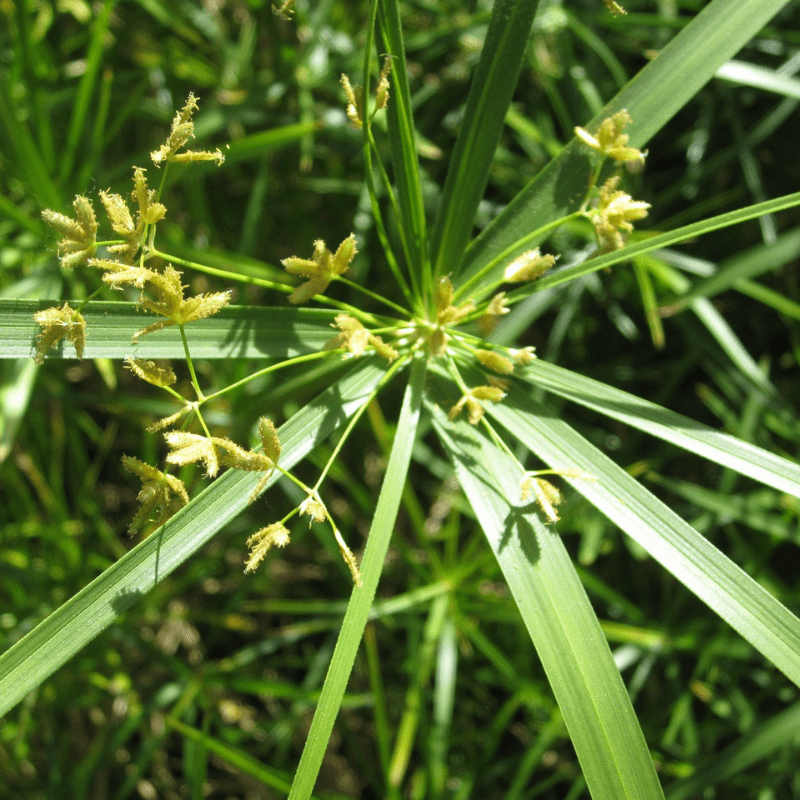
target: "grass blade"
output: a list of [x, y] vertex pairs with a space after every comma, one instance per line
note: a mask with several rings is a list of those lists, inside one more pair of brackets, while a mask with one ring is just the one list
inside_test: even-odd
[[[162, 529], [144, 540], [53, 613], [0, 657], [0, 716], [6, 712], [113, 622], [119, 616], [193, 554], [248, 505], [248, 499], [258, 480], [258, 475], [230, 470], [224, 474], [166, 523]], [[383, 367], [363, 363], [292, 417], [279, 431], [282, 447], [281, 464], [288, 469], [306, 456], [316, 445], [345, 423], [352, 414], [359, 409], [385, 373]], [[274, 472], [269, 485], [278, 479]]]
[[[314, 309], [273, 308], [249, 306], [227, 306], [213, 317], [192, 324], [189, 332], [192, 357], [207, 359], [230, 358], [288, 358], [320, 350], [332, 335], [330, 327], [336, 312]], [[186, 358], [178, 327], [167, 328], [144, 337], [135, 345], [131, 337], [148, 323], [148, 318], [137, 310], [137, 303], [90, 302], [83, 312], [88, 331], [84, 357], [121, 359], [131, 356], [139, 358]], [[33, 313], [54, 305], [53, 301], [37, 301], [0, 299], [0, 358], [32, 358], [40, 328], [33, 320]], [[76, 358], [74, 349], [70, 344], [48, 351], [48, 357]]]
[[594, 800], [662, 798], [663, 794], [627, 692], [600, 626], [569, 556], [559, 536], [541, 523], [535, 511], [517, 501], [521, 474], [518, 466], [486, 436], [465, 422], [449, 423], [440, 409], [433, 409], [435, 426], [444, 447], [455, 463], [457, 476], [492, 547], [552, 686]]
[[725, 620], [793, 682], [800, 686], [800, 620], [748, 575], [633, 478], [564, 422], [553, 417], [547, 407], [528, 397], [524, 392], [512, 388], [504, 402], [491, 408], [489, 413], [526, 446], [553, 468], [560, 469], [579, 467], [595, 476], [597, 481], [568, 479], [572, 486], [617, 525], [714, 611]]
[[410, 381], [407, 387], [395, 439], [374, 516], [361, 566], [363, 585], [354, 589], [343, 623], [289, 798], [293, 800], [305, 800], [312, 793], [369, 615], [390, 541], [407, 475], [420, 414], [426, 369], [425, 359], [418, 358], [413, 364]]
[[[589, 124], [594, 130], [601, 120], [626, 107], [633, 121], [626, 132], [630, 134], [630, 145], [641, 148], [712, 78], [718, 68], [734, 55], [786, 4], [788, 0], [743, 0], [734, 4], [726, 0], [712, 0]], [[485, 229], [468, 250], [462, 268], [464, 277], [469, 279], [496, 258], [509, 258], [538, 243], [530, 234], [571, 213], [581, 203], [590, 169], [584, 147], [574, 138], [563, 152], [529, 183], [503, 212]]]
[[475, 213], [483, 196], [499, 139], [520, 71], [534, 15], [538, 0], [495, 0], [488, 30], [478, 66], [472, 82], [464, 118], [453, 153], [432, 238], [431, 254], [435, 277], [457, 269], [471, 234]]
[[800, 497], [800, 467], [795, 463], [631, 394], [549, 363], [537, 360], [520, 372], [520, 376], [534, 385], [669, 442], [781, 491]]

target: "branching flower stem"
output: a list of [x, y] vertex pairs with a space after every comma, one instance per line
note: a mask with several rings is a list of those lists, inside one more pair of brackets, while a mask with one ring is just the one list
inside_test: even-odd
[[401, 314], [405, 319], [410, 313], [409, 309], [403, 307], [355, 282], [341, 276], [334, 276], [332, 280], [340, 282], [355, 290], [356, 290], [380, 303], [389, 307]]
[[[200, 272], [240, 283], [276, 290], [288, 294], [293, 291], [293, 287], [280, 283], [244, 275], [220, 269], [174, 256], [156, 249], [149, 251], [149, 256], [158, 257], [170, 262], [170, 263]], [[373, 325], [380, 324], [378, 319], [369, 313], [343, 302], [331, 299], [323, 295], [315, 295], [317, 300], [330, 306], [358, 317]], [[395, 305], [378, 295], [374, 295], [364, 288], [348, 282], [349, 285], [391, 306], [396, 310], [400, 310], [404, 315], [408, 313], [406, 309]], [[340, 276], [337, 280], [343, 280]]]
[[152, 247], [149, 251], [149, 256], [159, 257], [173, 264], [207, 274], [246, 284], [252, 285], [274, 290], [288, 294], [293, 291], [293, 287], [285, 284], [220, 269], [165, 253]]
[[276, 364], [271, 365], [248, 376], [210, 395], [204, 397], [203, 402], [214, 400], [233, 390], [238, 388], [259, 377], [274, 371], [302, 363], [329, 357], [337, 351], [320, 351], [289, 359]]

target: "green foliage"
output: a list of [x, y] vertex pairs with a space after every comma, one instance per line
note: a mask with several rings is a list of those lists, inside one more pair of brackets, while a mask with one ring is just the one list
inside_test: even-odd
[[781, 0], [650, 5], [532, 0], [434, 4], [390, 0], [223, 4], [1, 4], [5, 61], [0, 73], [2, 294], [0, 306], [0, 467], [5, 515], [1, 531], [0, 782], [14, 798], [182, 796], [593, 798], [800, 797], [792, 747], [800, 682], [800, 626], [793, 569], [800, 508], [797, 396], [799, 289], [786, 265], [797, 256], [798, 170], [783, 128], [799, 96], [790, 72], [798, 12]]

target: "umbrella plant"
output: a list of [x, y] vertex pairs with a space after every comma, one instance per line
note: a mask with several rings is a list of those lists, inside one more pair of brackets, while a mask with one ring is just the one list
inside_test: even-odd
[[[224, 169], [225, 152], [190, 149], [199, 104], [193, 94], [177, 112], [167, 139], [133, 175], [132, 204], [120, 194], [77, 195], [70, 214], [46, 209], [43, 220], [54, 230], [61, 267], [93, 274], [96, 290], [84, 300], [0, 300], [0, 356], [32, 359], [44, 370], [52, 358], [121, 359], [138, 378], [162, 389], [175, 408], [149, 425], [162, 453], [161, 461], [122, 458], [139, 498], [129, 526], [140, 542], [0, 657], [0, 712], [8, 711], [279, 481], [294, 482], [302, 498], [288, 514], [250, 532], [242, 582], [277, 548], [289, 547], [296, 518], [329, 528], [353, 581], [350, 598], [289, 797], [310, 797], [363, 638], [405, 493], [427, 441], [445, 456], [500, 568], [549, 681], [592, 798], [663, 798], [658, 775], [612, 651], [559, 531], [560, 510], [580, 501], [595, 508], [793, 682], [800, 685], [800, 620], [685, 519], [562, 417], [562, 399], [792, 496], [800, 498], [800, 468], [793, 462], [644, 399], [556, 364], [517, 340], [535, 316], [535, 298], [564, 298], [566, 290], [633, 263], [647, 308], [654, 279], [674, 290], [671, 311], [689, 309], [712, 333], [729, 359], [770, 401], [781, 402], [707, 298], [742, 275], [718, 276], [694, 283], [657, 255], [672, 245], [800, 204], [800, 194], [779, 197], [667, 231], [646, 229], [651, 204], [635, 198], [629, 176], [648, 175], [647, 144], [654, 136], [783, 5], [786, 0], [711, 1], [592, 119], [576, 126], [572, 140], [475, 234], [476, 221], [530, 39], [537, 0], [495, 0], [445, 180], [434, 205], [428, 202], [398, 0], [371, 0], [361, 75], [341, 76], [342, 95], [350, 125], [360, 130], [366, 190], [381, 253], [362, 283], [351, 277], [362, 242], [348, 229], [335, 241], [298, 241], [281, 279], [252, 278], [232, 263], [225, 270], [173, 251], [158, 236], [169, 209], [167, 173], [178, 163], [212, 162]], [[326, 478], [366, 411], [394, 394], [402, 398], [363, 556], [326, 501]], [[216, 402], [264, 375], [306, 364], [313, 382], [317, 365], [332, 365], [327, 386], [278, 427], [266, 396], [250, 442], [235, 441], [209, 421]], [[186, 282], [194, 272], [261, 287], [270, 292], [271, 306], [233, 305], [229, 291], [187, 294]], [[208, 389], [196, 362], [233, 357], [261, 358], [261, 369], [225, 387]], [[311, 487], [293, 469], [332, 436], [336, 446]], [[554, 233], [571, 224], [584, 235], [584, 247], [556, 251]], [[200, 465], [212, 482], [195, 494], [179, 475], [188, 464]], [[182, 362], [190, 377], [181, 394], [174, 371]], [[292, 2], [278, 9], [290, 21]], [[134, 298], [113, 300], [115, 290]]]

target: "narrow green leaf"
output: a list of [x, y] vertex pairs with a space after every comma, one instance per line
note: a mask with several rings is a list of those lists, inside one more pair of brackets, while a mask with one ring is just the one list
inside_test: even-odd
[[180, 734], [186, 739], [201, 745], [235, 769], [251, 777], [262, 784], [270, 787], [285, 795], [290, 789], [289, 776], [268, 766], [239, 748], [231, 746], [208, 734], [191, 727], [172, 716], [167, 716], [164, 720], [166, 725]]
[[93, 16], [92, 32], [87, 55], [85, 61], [85, 69], [81, 77], [72, 107], [72, 113], [65, 147], [59, 158], [60, 163], [59, 176], [60, 183], [64, 184], [71, 174], [82, 136], [88, 128], [87, 121], [91, 97], [95, 87], [103, 58], [103, 48], [107, 41], [108, 29], [112, 13], [118, 0], [105, 0], [99, 13]]
[[441, 410], [433, 407], [435, 427], [443, 445], [454, 462], [457, 475], [494, 552], [552, 686], [594, 800], [664, 798], [653, 764], [625, 687], [601, 629], [570, 558], [557, 532], [543, 525], [529, 503], [518, 501], [521, 473], [517, 464], [482, 432], [462, 421], [450, 424]]
[[[800, 193], [794, 193], [713, 217], [661, 234], [648, 237], [627, 245], [621, 250], [605, 254], [563, 269], [557, 270], [536, 281], [509, 293], [509, 298], [520, 299], [543, 290], [572, 281], [581, 276], [592, 273], [631, 259], [633, 257], [671, 246], [699, 236], [769, 214], [800, 205]], [[507, 251], [501, 252], [493, 262], [497, 266], [504, 264], [514, 251], [519, 248], [517, 243]], [[491, 272], [478, 281], [479, 286], [490, 282]], [[524, 247], [532, 246], [533, 239], [526, 238]]]
[[720, 264], [715, 274], [694, 283], [689, 290], [683, 293], [672, 303], [668, 304], [668, 309], [672, 314], [682, 310], [693, 300], [699, 298], [711, 298], [724, 291], [736, 288], [739, 281], [757, 277], [769, 271], [780, 268], [800, 256], [800, 229], [796, 229], [780, 235], [774, 242], [763, 243], [751, 248]]
[[650, 434], [781, 491], [800, 497], [800, 465], [636, 396], [544, 361], [538, 359], [519, 372], [520, 376], [534, 385]]
[[763, 89], [789, 98], [800, 99], [800, 80], [759, 65], [735, 60], [730, 60], [721, 66], [716, 73], [716, 77], [740, 85]]
[[[119, 616], [193, 554], [226, 524], [244, 509], [258, 480], [258, 474], [229, 470], [168, 521], [164, 527], [144, 540], [53, 613], [0, 657], [0, 716], [6, 712], [108, 626]], [[282, 444], [281, 465], [290, 468], [347, 421], [362, 405], [385, 373], [382, 367], [363, 361], [347, 375], [296, 414], [279, 429], [279, 436]], [[277, 480], [278, 473], [273, 473], [269, 486]]]
[[316, 781], [369, 615], [394, 527], [409, 466], [422, 404], [426, 367], [424, 359], [417, 358], [412, 367], [410, 381], [406, 390], [395, 439], [382, 485], [361, 566], [363, 586], [354, 588], [342, 626], [289, 798], [293, 800], [304, 800], [310, 796]]
[[779, 748], [785, 748], [789, 742], [796, 741], [797, 732], [800, 728], [800, 702], [793, 705], [747, 733], [698, 768], [692, 776], [675, 782], [669, 786], [666, 792], [666, 800], [690, 800], [704, 796], [705, 790], [710, 789], [725, 793], [723, 782], [746, 769], [759, 760], [765, 758]]
[[[631, 146], [642, 147], [711, 79], [718, 68], [741, 49], [789, 0], [741, 0], [733, 4], [728, 0], [712, 0], [702, 10], [592, 121], [577, 121], [585, 127], [596, 128], [601, 121], [623, 108], [627, 109], [633, 121], [627, 130]], [[590, 169], [585, 147], [574, 138], [559, 156], [532, 180], [497, 218], [485, 229], [468, 250], [462, 268], [464, 278], [469, 279], [497, 258], [511, 258], [542, 240], [529, 238], [532, 233], [573, 212], [582, 202]]]
[[[275, 308], [248, 306], [227, 306], [213, 317], [193, 323], [187, 328], [192, 356], [205, 359], [250, 358], [288, 358], [320, 350], [323, 345], [332, 338], [331, 324], [336, 312], [314, 309]], [[132, 341], [133, 335], [155, 319], [138, 311], [136, 303], [90, 302], [83, 311], [87, 326], [87, 338], [84, 357], [121, 359], [131, 356], [139, 358], [186, 358], [178, 327], [167, 328], [142, 337], [136, 345]], [[33, 320], [33, 313], [60, 303], [45, 301], [0, 299], [0, 358], [32, 358], [40, 328]], [[48, 357], [76, 358], [74, 347], [66, 345], [49, 351]]]
[[791, 680], [800, 686], [800, 620], [741, 569], [628, 474], [563, 421], [556, 419], [547, 407], [535, 401], [519, 389], [512, 388], [503, 403], [494, 405], [489, 411], [513, 436], [555, 469], [580, 468], [597, 477], [596, 481], [568, 479], [573, 487], [617, 525], [714, 611], [725, 620]]
[[417, 272], [412, 284], [422, 287], [429, 286], [431, 281], [427, 249], [427, 237], [414, 123], [400, 15], [397, 0], [381, 0], [379, 7], [380, 29], [384, 52], [392, 56], [392, 67], [390, 75], [391, 93], [387, 109], [389, 134], [395, 178], [397, 185], [397, 195], [411, 261], [408, 268]]
[[471, 235], [475, 214], [483, 196], [500, 136], [521, 68], [538, 0], [495, 0], [481, 57], [472, 82], [464, 118], [453, 153], [432, 238], [431, 254], [435, 276], [457, 271]]

